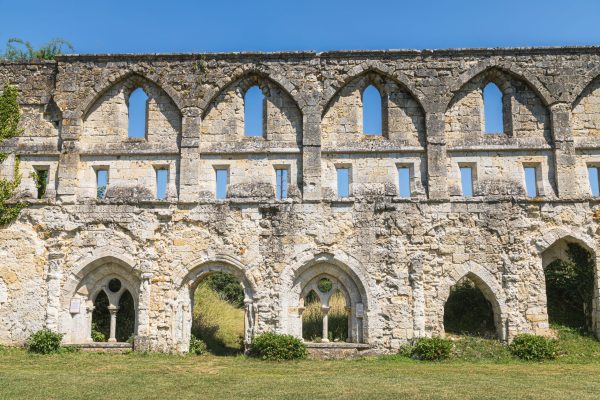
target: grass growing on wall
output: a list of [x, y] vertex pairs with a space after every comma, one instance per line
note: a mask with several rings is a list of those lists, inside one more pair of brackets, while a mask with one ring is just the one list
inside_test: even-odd
[[210, 351], [216, 354], [232, 354], [242, 351], [242, 340], [244, 332], [244, 310], [228, 301], [221, 295], [211, 288], [209, 282], [204, 281], [197, 288], [194, 294], [194, 300], [192, 333], [198, 338], [203, 340], [207, 345]]

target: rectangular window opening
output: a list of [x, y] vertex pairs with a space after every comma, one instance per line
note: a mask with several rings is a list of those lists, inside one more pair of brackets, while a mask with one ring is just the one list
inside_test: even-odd
[[108, 169], [106, 168], [100, 168], [96, 170], [97, 192], [97, 198], [99, 199], [103, 199], [105, 198], [108, 185]]
[[533, 166], [524, 166], [525, 182], [526, 193], [527, 197], [533, 198], [538, 196], [539, 194], [537, 180], [538, 176], [537, 167]]
[[42, 199], [46, 193], [49, 180], [49, 167], [35, 167], [33, 176], [35, 184], [37, 191], [37, 199]]
[[598, 174], [599, 167], [595, 166], [589, 166], [588, 169], [588, 176], [590, 187], [591, 195], [595, 197], [599, 197], [600, 195], [599, 172]]
[[350, 196], [350, 167], [337, 167], [337, 191], [338, 197], [345, 198]]
[[158, 200], [162, 200], [166, 199], [167, 195], [168, 187], [168, 169], [164, 168], [156, 169], [156, 197]]
[[286, 199], [288, 195], [288, 179], [289, 173], [287, 168], [276, 168], [276, 199], [281, 200]]
[[227, 190], [229, 178], [229, 170], [226, 168], [218, 168], [215, 170], [216, 176], [216, 199], [222, 200], [227, 198]]
[[399, 196], [405, 198], [411, 197], [411, 174], [410, 167], [406, 166], [398, 166], [399, 188]]
[[473, 180], [472, 167], [468, 166], [460, 166], [460, 170], [461, 182], [462, 193], [464, 197], [473, 197]]

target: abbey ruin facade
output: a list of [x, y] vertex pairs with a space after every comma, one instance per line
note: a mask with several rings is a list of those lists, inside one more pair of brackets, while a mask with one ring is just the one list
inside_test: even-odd
[[[14, 223], [0, 229], [0, 343], [20, 344], [34, 331], [46, 327], [65, 334], [64, 343], [89, 343], [95, 297], [105, 291], [113, 317], [119, 314], [119, 297], [126, 290], [134, 297], [136, 340], [143, 348], [158, 351], [187, 351], [190, 337], [193, 289], [211, 271], [227, 271], [239, 278], [245, 290], [246, 340], [265, 330], [302, 335], [303, 295], [326, 276], [346, 297], [349, 311], [349, 341], [389, 351], [416, 337], [443, 335], [444, 304], [452, 286], [465, 276], [475, 282], [492, 305], [498, 339], [507, 340], [520, 333], [549, 334], [543, 267], [564, 255], [566, 243], [577, 243], [594, 255], [598, 252], [599, 202], [589, 173], [600, 166], [600, 47], [576, 48], [498, 49], [153, 55], [67, 55], [50, 62], [0, 62], [0, 81], [15, 85], [20, 93], [22, 135], [2, 144], [12, 155], [2, 164], [2, 176], [11, 178], [17, 157], [22, 178], [17, 197], [31, 203]], [[485, 133], [483, 89], [490, 81], [502, 91], [502, 133]], [[247, 136], [244, 129], [244, 95], [257, 86], [264, 97], [261, 135]], [[375, 86], [381, 97], [381, 133], [364, 134], [362, 94], [366, 87]], [[140, 87], [147, 96], [145, 131], [143, 137], [128, 137], [129, 94]], [[593, 324], [600, 335], [600, 292], [596, 273]], [[47, 189], [39, 200], [33, 172], [47, 171]], [[526, 192], [525, 168], [534, 170], [535, 196]], [[166, 171], [165, 196], [156, 196], [158, 171]], [[409, 194], [400, 195], [400, 169], [409, 173]], [[468, 167], [473, 192], [466, 195], [461, 170]], [[225, 171], [225, 196], [218, 196], [217, 171]], [[98, 188], [100, 172], [105, 174], [101, 196]], [[285, 197], [278, 191], [285, 178]], [[341, 169], [348, 178], [339, 183]], [[118, 287], [108, 288], [118, 278]]]

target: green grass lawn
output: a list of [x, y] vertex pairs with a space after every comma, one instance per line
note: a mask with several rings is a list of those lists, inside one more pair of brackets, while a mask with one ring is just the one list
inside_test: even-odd
[[169, 355], [70, 353], [45, 356], [33, 355], [19, 349], [0, 349], [0, 399], [290, 399], [484, 399], [598, 399], [600, 395], [600, 357], [568, 358], [542, 363], [528, 363], [505, 359], [472, 361], [454, 360], [439, 362], [420, 362], [396, 356], [337, 361], [266, 362], [242, 357], [186, 356]]

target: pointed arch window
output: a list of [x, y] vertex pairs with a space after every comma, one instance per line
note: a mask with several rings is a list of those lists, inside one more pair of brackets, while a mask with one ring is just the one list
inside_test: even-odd
[[485, 85], [483, 92], [483, 105], [484, 109], [485, 133], [492, 134], [504, 133], [503, 99], [503, 93], [495, 83], [490, 82]]
[[145, 138], [147, 131], [148, 103], [148, 97], [146, 93], [142, 88], [139, 87], [134, 90], [131, 93], [128, 100], [128, 138]]
[[362, 95], [363, 117], [363, 133], [370, 135], [382, 135], [383, 116], [382, 111], [382, 96], [378, 89], [371, 85], [370, 85], [365, 88]]
[[265, 97], [262, 91], [258, 85], [254, 85], [247, 90], [244, 96], [244, 136], [263, 136], [264, 130]]

